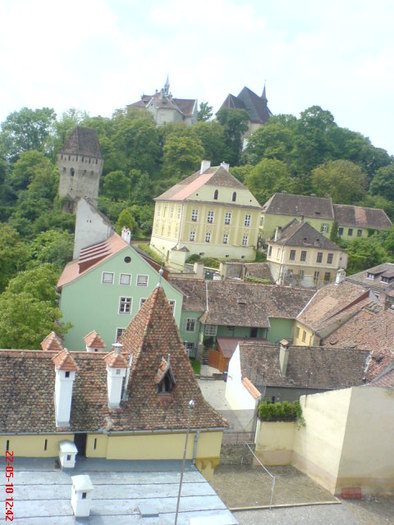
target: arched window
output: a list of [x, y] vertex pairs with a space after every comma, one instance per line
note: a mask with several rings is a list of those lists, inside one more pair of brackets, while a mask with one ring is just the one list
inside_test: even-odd
[[236, 200], [236, 192], [233, 192], [232, 199], [233, 202], [237, 201]]
[[216, 189], [214, 193], [214, 200], [218, 200], [218, 190]]

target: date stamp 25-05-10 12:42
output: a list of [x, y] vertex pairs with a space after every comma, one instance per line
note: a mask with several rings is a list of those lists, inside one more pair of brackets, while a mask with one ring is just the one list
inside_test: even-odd
[[13, 451], [6, 450], [5, 457], [5, 476], [6, 480], [5, 489], [5, 521], [13, 521], [14, 517], [13, 508], [14, 504], [14, 500], [13, 496], [14, 488], [13, 480], [14, 476], [14, 466], [13, 468], [14, 455]]

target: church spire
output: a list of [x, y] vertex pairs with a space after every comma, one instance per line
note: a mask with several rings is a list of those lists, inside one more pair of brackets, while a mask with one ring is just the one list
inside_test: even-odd
[[169, 76], [167, 73], [167, 76], [165, 84], [163, 90], [163, 94], [167, 96], [169, 96], [169, 91], [170, 87], [169, 80]]
[[261, 98], [267, 103], [268, 101], [266, 95], [266, 82], [264, 82], [264, 86]]

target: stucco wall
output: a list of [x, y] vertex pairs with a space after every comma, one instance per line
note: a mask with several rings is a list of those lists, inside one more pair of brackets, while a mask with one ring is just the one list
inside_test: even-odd
[[255, 453], [265, 465], [287, 465], [290, 463], [292, 456], [294, 437], [296, 430], [296, 423], [292, 422], [262, 422], [258, 419], [256, 429], [256, 434], [255, 442], [256, 446]]
[[4, 458], [7, 441], [9, 442], [8, 450], [14, 452], [14, 457], [57, 457], [59, 454], [59, 443], [62, 441], [74, 441], [74, 434], [61, 434], [57, 435], [4, 435], [0, 436], [0, 453]]
[[252, 396], [242, 383], [240, 364], [240, 356], [239, 347], [238, 345], [229, 363], [228, 371], [225, 394], [227, 400], [233, 410], [254, 410], [257, 404], [257, 400]]

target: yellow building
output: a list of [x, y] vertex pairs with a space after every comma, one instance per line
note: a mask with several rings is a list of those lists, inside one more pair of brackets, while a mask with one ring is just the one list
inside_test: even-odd
[[152, 234], [150, 247], [163, 256], [164, 260], [172, 266], [182, 267], [187, 257], [193, 254], [231, 260], [254, 260], [257, 245], [261, 208], [257, 200], [245, 186], [228, 172], [229, 166], [223, 163], [217, 167], [210, 167], [210, 161], [203, 161], [200, 170], [171, 188], [156, 199]]
[[222, 433], [227, 424], [219, 414], [204, 401], [174, 322], [172, 311], [162, 287], [157, 286], [120, 338], [122, 346], [109, 353], [100, 352], [36, 351], [0, 350], [0, 454], [13, 450], [15, 457], [58, 457], [60, 441], [75, 442], [79, 456], [125, 460], [178, 460], [183, 458], [186, 434], [190, 432], [186, 458], [193, 459], [196, 465], [209, 480], [219, 461]]
[[322, 340], [332, 333], [358, 312], [363, 307], [370, 302], [369, 292], [363, 287], [345, 280], [338, 279], [335, 284], [330, 284], [318, 290], [312, 298], [299, 314], [296, 319], [293, 344], [299, 346], [319, 346]]
[[384, 210], [376, 208], [368, 208], [350, 205], [333, 204], [331, 197], [325, 198], [315, 196], [295, 195], [284, 192], [275, 194], [262, 206], [262, 217], [260, 229], [260, 235], [263, 240], [270, 239], [278, 226], [282, 228], [295, 218], [307, 222], [329, 239], [335, 221], [337, 225], [337, 236], [346, 241], [351, 241], [355, 239], [368, 237], [369, 230], [386, 230], [391, 228], [392, 224]]
[[286, 285], [294, 285], [311, 288], [317, 288], [335, 281], [337, 270], [347, 268], [347, 254], [316, 230], [308, 223], [299, 221], [295, 219], [283, 228], [277, 227], [273, 238], [267, 241], [268, 248], [267, 259], [273, 279], [277, 284]]

